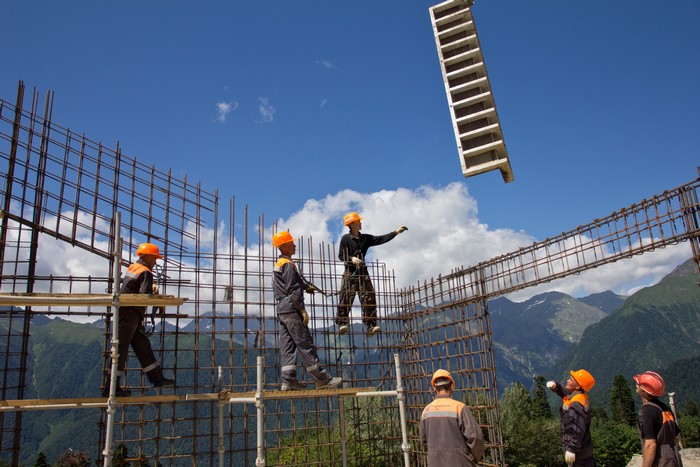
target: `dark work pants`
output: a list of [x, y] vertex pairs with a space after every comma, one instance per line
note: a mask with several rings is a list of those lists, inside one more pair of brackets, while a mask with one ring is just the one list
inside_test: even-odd
[[331, 377], [320, 365], [320, 361], [308, 326], [304, 324], [299, 313], [295, 311], [287, 313], [279, 313], [278, 317], [280, 324], [281, 383], [290, 383], [297, 380], [296, 357], [297, 349], [301, 355], [303, 364], [307, 371], [314, 379], [314, 383], [321, 384], [327, 382]]
[[149, 338], [145, 334], [142, 326], [143, 314], [137, 309], [129, 307], [120, 308], [119, 325], [119, 345], [118, 374], [122, 375], [126, 367], [128, 356], [129, 345], [131, 346], [150, 382], [153, 383], [162, 377], [162, 369], [153, 352]]
[[349, 316], [355, 296], [359, 295], [361, 306], [363, 323], [369, 328], [376, 325], [377, 308], [376, 295], [369, 276], [365, 270], [365, 274], [356, 274], [344, 273], [342, 278], [339, 298], [338, 313], [336, 320], [336, 325], [349, 324]]

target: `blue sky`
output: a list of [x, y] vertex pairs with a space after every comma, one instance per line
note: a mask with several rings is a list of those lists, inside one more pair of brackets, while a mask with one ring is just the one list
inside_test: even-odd
[[[123, 153], [197, 183], [226, 199], [230, 197], [299, 234], [311, 233], [309, 212], [319, 214], [329, 241], [337, 241], [342, 213], [350, 208], [363, 210], [366, 231], [379, 234], [403, 224], [414, 227], [376, 256], [400, 270], [405, 264], [398, 251], [423, 252], [434, 239], [462, 233], [464, 242], [478, 244], [473, 235], [496, 236], [491, 249], [464, 253], [464, 259], [449, 267], [477, 262], [525, 243], [554, 236], [697, 177], [700, 130], [700, 3], [694, 0], [589, 2], [514, 2], [478, 0], [472, 7], [516, 182], [506, 185], [497, 171], [463, 179], [428, 12], [434, 1], [316, 1], [292, 2], [190, 1], [48, 2], [11, 0], [0, 3], [1, 98], [14, 103], [18, 79], [42, 93], [55, 90], [53, 121], [113, 148], [118, 140]], [[687, 244], [684, 250], [653, 261], [669, 265], [654, 278], [691, 253]], [[439, 251], [422, 259], [445, 267]], [[406, 283], [436, 268], [416, 268]], [[571, 288], [586, 293], [596, 290], [580, 285]], [[636, 286], [628, 283], [615, 290], [622, 293]]]

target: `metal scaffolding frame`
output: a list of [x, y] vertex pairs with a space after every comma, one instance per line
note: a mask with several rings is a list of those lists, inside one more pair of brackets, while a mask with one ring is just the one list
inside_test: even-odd
[[[425, 453], [418, 439], [418, 423], [423, 407], [432, 400], [428, 377], [440, 366], [451, 371], [456, 383], [456, 396], [466, 402], [482, 425], [487, 443], [484, 465], [504, 465], [492, 340], [488, 311], [489, 299], [687, 240], [696, 263], [700, 264], [699, 178], [562, 234], [472, 266], [459, 268], [409, 287], [397, 288], [393, 272], [380, 262], [368, 264], [379, 302], [380, 336], [366, 337], [358, 320], [347, 335], [337, 336], [333, 323], [342, 268], [333, 245], [300, 237], [297, 261], [306, 278], [328, 293], [310, 296], [311, 329], [322, 363], [349, 386], [396, 392], [390, 373], [398, 353], [404, 385], [408, 440], [402, 440], [399, 400], [353, 398], [349, 401], [325, 394], [310, 398], [268, 400], [263, 421], [245, 404], [229, 406], [221, 421], [218, 399], [201, 399], [179, 404], [181, 394], [245, 393], [257, 388], [256, 361], [263, 359], [264, 392], [278, 388], [279, 356], [276, 349], [279, 332], [269, 278], [275, 259], [267, 238], [277, 226], [267, 225], [262, 215], [250, 223], [247, 206], [240, 216], [232, 199], [224, 209], [218, 194], [123, 155], [118, 143], [113, 150], [51, 122], [53, 94], [48, 93], [41, 114], [36, 90], [25, 109], [24, 86], [20, 84], [15, 104], [0, 100], [0, 282], [1, 294], [112, 294], [115, 288], [112, 272], [128, 265], [136, 245], [147, 240], [161, 245], [166, 259], [159, 273], [162, 293], [188, 299], [175, 313], [170, 309], [151, 341], [164, 366], [178, 380], [173, 397], [163, 393], [161, 402], [140, 402], [138, 392], [150, 390], [133, 359], [127, 364], [126, 384], [138, 393], [132, 405], [115, 405], [114, 438], [140, 458], [157, 459], [163, 465], [215, 464], [223, 453], [226, 465], [252, 465], [259, 454], [255, 436], [258, 421], [263, 423], [266, 458], [269, 465], [340, 465], [345, 454], [350, 465], [403, 463], [396, 445], [410, 446], [410, 465], [426, 465]], [[26, 400], [33, 318], [39, 315], [83, 320], [104, 319], [102, 373], [108, 375], [113, 324], [110, 306], [32, 303], [22, 307], [0, 305], [0, 401]], [[17, 464], [22, 455], [23, 411], [0, 411], [0, 458]], [[53, 248], [68, 248], [99, 273], [74, 276], [55, 272], [42, 254]], [[107, 422], [102, 410], [98, 446], [104, 446]], [[120, 232], [115, 232], [115, 213], [122, 212]], [[344, 417], [344, 434], [338, 428], [339, 417]], [[70, 394], [71, 398], [85, 398], [91, 394]], [[124, 238], [122, 248], [114, 238]]]

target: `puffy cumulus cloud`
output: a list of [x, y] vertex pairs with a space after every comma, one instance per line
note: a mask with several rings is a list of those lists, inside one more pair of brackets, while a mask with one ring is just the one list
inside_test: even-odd
[[410, 229], [389, 243], [369, 249], [368, 260], [379, 260], [395, 271], [398, 287], [410, 285], [460, 266], [473, 264], [533, 242], [533, 238], [524, 233], [506, 229], [489, 230], [488, 226], [479, 222], [477, 203], [469, 194], [465, 185], [460, 183], [454, 183], [442, 188], [425, 186], [416, 190], [400, 189], [366, 193], [344, 190], [320, 200], [308, 201], [301, 210], [277, 222], [278, 230], [289, 228], [297, 236], [313, 236], [314, 240], [337, 244], [341, 236], [347, 231], [342, 220], [344, 214], [350, 211], [358, 211], [363, 218], [363, 232], [379, 235], [391, 232], [404, 224]]
[[[343, 225], [342, 216], [349, 211], [358, 211], [363, 218], [363, 232], [380, 235], [405, 225], [410, 229], [390, 242], [370, 249], [367, 258], [385, 263], [389, 270], [394, 270], [398, 287], [409, 286], [464, 266], [472, 266], [539, 241], [525, 232], [502, 228], [494, 229], [479, 221], [477, 203], [463, 183], [454, 183], [444, 187], [423, 186], [415, 190], [401, 189], [366, 193], [344, 190], [319, 200], [310, 200], [299, 210], [286, 219], [279, 219], [276, 223], [277, 230], [290, 229], [296, 237], [313, 237], [315, 243], [321, 242], [338, 244], [340, 238], [347, 230]], [[578, 297], [609, 290], [622, 295], [629, 295], [641, 287], [654, 284], [691, 256], [688, 244], [681, 244], [619, 261], [559, 280], [526, 289], [509, 295], [510, 300], [521, 301], [543, 292], [556, 290]]]
[[228, 114], [233, 111], [240, 105], [236, 102], [220, 102], [216, 104], [216, 111], [217, 111], [215, 120], [218, 122], [223, 123], [225, 122]]

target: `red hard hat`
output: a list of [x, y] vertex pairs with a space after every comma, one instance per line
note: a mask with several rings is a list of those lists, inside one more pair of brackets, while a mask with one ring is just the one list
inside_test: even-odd
[[438, 369], [433, 375], [432, 378], [431, 383], [434, 388], [437, 388], [436, 383], [438, 379], [448, 379], [451, 383], [452, 386], [454, 386], [454, 381], [450, 374], [447, 370], [442, 369]]
[[153, 244], [149, 243], [143, 243], [139, 245], [136, 254], [137, 256], [148, 255], [152, 255], [159, 259], [163, 258], [159, 252], [159, 250], [157, 246]]
[[357, 212], [348, 212], [344, 217], [344, 225], [347, 226], [351, 223], [358, 220], [363, 220]]
[[273, 242], [273, 247], [278, 247], [286, 243], [292, 242], [295, 240], [288, 231], [282, 231], [284, 232], [279, 232], [273, 235], [272, 244]]
[[664, 380], [658, 373], [651, 371], [647, 371], [641, 374], [633, 376], [633, 378], [637, 385], [638, 385], [646, 392], [653, 397], [660, 397], [664, 395], [666, 390]]

